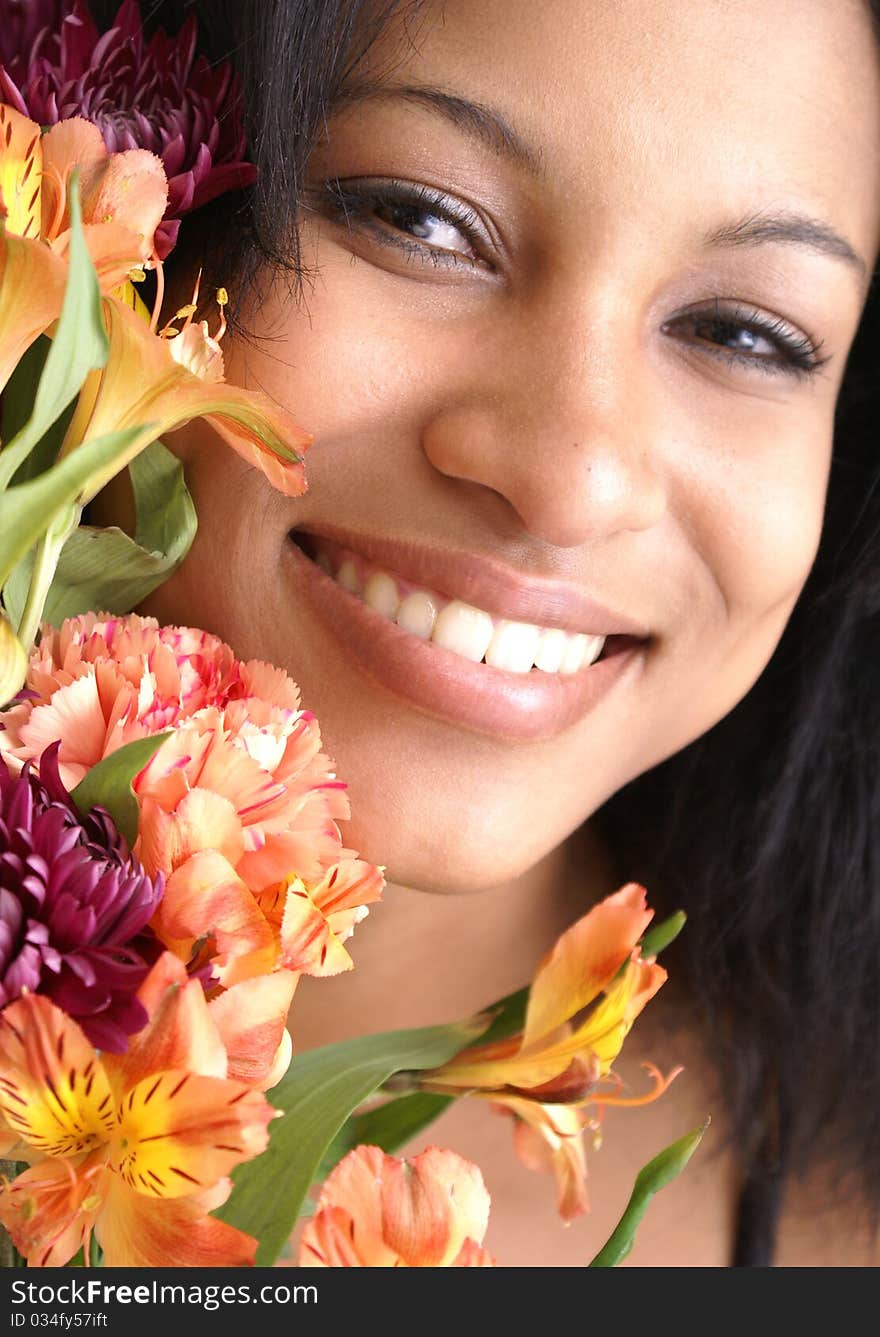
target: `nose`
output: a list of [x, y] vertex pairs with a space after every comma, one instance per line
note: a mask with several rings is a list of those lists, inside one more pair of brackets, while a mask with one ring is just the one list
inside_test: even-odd
[[643, 531], [659, 523], [667, 507], [666, 486], [657, 449], [659, 428], [636, 351], [624, 352], [622, 338], [605, 338], [605, 353], [593, 354], [568, 333], [563, 338], [537, 335], [535, 329], [517, 346], [493, 347], [490, 340], [474, 348], [455, 390], [444, 399], [422, 431], [422, 449], [435, 469], [451, 479], [465, 480], [499, 494], [515, 512], [527, 534], [558, 547], [575, 547], [625, 531]]

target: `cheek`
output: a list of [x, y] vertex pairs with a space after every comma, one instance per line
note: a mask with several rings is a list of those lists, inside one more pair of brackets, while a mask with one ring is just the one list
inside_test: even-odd
[[695, 522], [696, 546], [721, 596], [725, 616], [734, 637], [768, 625], [781, 629], [803, 586], [815, 558], [821, 531], [831, 451], [832, 423], [823, 412], [820, 421], [798, 423], [794, 414], [775, 432], [766, 432], [745, 450], [734, 441], [725, 460], [706, 475]]
[[276, 285], [266, 295], [260, 307], [258, 324], [269, 332], [269, 342], [261, 342], [256, 352], [242, 340], [229, 347], [228, 379], [260, 388], [290, 407], [307, 429], [313, 431], [324, 445], [341, 436], [347, 441], [379, 445], [378, 435], [411, 423], [415, 404], [430, 394], [431, 348], [415, 348], [413, 323], [400, 309], [393, 278], [387, 278], [389, 293], [377, 291], [377, 272], [339, 249], [326, 247], [321, 251], [321, 274], [301, 305]]

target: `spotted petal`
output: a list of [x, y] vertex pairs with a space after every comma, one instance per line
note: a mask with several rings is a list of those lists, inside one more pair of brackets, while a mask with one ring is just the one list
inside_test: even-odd
[[121, 1103], [118, 1133], [111, 1166], [131, 1189], [151, 1197], [178, 1198], [210, 1187], [229, 1173], [234, 1166], [263, 1152], [268, 1141], [267, 1125], [275, 1112], [262, 1095], [239, 1082], [196, 1075], [188, 1071], [170, 1070], [144, 1079], [127, 1092]]
[[53, 1158], [42, 1161], [21, 1174], [0, 1192], [0, 1221], [9, 1233], [17, 1249], [31, 1266], [46, 1267], [64, 1266], [88, 1240], [102, 1196], [101, 1168], [74, 1171], [67, 1160]]
[[380, 870], [362, 860], [347, 860], [337, 864], [312, 888], [298, 878], [294, 878], [287, 891], [281, 929], [282, 958], [287, 968], [318, 976], [330, 976], [353, 968], [353, 962], [343, 943], [352, 933], [356, 924], [367, 915], [367, 904], [380, 900], [383, 878]]
[[36, 240], [41, 236], [41, 202], [43, 163], [40, 126], [7, 105], [0, 104], [0, 205], [6, 213], [6, 225], [9, 232]]
[[10, 1128], [25, 1142], [49, 1157], [74, 1157], [100, 1146], [113, 1131], [115, 1111], [111, 1088], [101, 1061], [79, 1027], [45, 997], [28, 993], [5, 1008], [0, 1018], [0, 1108]]

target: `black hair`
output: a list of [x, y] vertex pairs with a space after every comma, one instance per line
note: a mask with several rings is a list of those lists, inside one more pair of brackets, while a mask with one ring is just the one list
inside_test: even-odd
[[[633, 782], [607, 803], [598, 818], [618, 855], [621, 878], [642, 880], [661, 909], [685, 908], [690, 922], [674, 949], [673, 969], [682, 974], [719, 1078], [743, 1181], [736, 1262], [769, 1262], [776, 1216], [786, 1178], [822, 1163], [856, 1175], [865, 1201], [880, 1204], [880, 696], [875, 685], [880, 656], [880, 447], [877, 437], [880, 304], [875, 283], [871, 289], [840, 393], [825, 525], [817, 560], [773, 658], [752, 691], [722, 722], [684, 751]], [[244, 83], [248, 134], [260, 181], [247, 196], [194, 216], [186, 228], [206, 250], [222, 235], [226, 268], [270, 263], [297, 272], [296, 201], [309, 148], [353, 64], [392, 15], [412, 8], [399, 0], [213, 0], [195, 5], [208, 56], [232, 59]], [[181, 0], [145, 6], [151, 19], [174, 31], [190, 8]]]

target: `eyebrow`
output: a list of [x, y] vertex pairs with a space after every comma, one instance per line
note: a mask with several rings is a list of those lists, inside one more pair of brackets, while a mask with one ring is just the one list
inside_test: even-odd
[[496, 155], [513, 160], [537, 176], [544, 172], [541, 152], [530, 146], [497, 109], [460, 97], [433, 85], [379, 84], [364, 80], [350, 85], [342, 94], [337, 105], [345, 106], [368, 100], [390, 97], [399, 98], [424, 107], [444, 118], [458, 129], [478, 139]]
[[703, 239], [708, 246], [730, 247], [771, 243], [784, 243], [802, 247], [814, 252], [843, 260], [862, 277], [867, 276], [868, 266], [846, 239], [827, 224], [806, 214], [785, 211], [778, 213], [761, 212], [748, 215], [709, 234]]
[[[444, 118], [458, 129], [478, 139], [496, 155], [515, 161], [536, 176], [544, 175], [543, 154], [524, 140], [499, 110], [448, 92], [436, 86], [378, 83], [364, 79], [350, 84], [338, 99], [337, 106], [343, 107], [374, 99], [397, 98], [422, 106]], [[823, 221], [802, 213], [791, 211], [772, 213], [764, 211], [747, 215], [708, 234], [703, 241], [709, 247], [729, 247], [779, 243], [799, 246], [816, 253], [844, 260], [862, 279], [868, 275], [868, 265], [844, 237]]]

